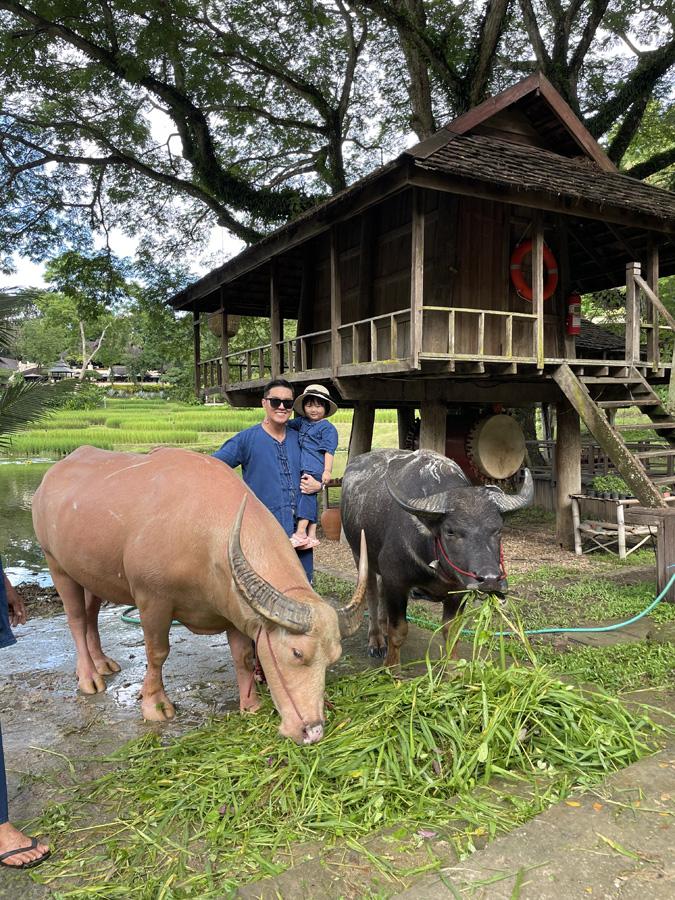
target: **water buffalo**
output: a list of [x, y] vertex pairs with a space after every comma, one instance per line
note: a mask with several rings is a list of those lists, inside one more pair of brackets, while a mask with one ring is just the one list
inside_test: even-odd
[[519, 495], [508, 495], [495, 486], [473, 487], [455, 461], [431, 451], [376, 450], [357, 457], [347, 466], [342, 483], [341, 516], [345, 534], [357, 562], [362, 562], [359, 535], [365, 529], [368, 556], [369, 652], [371, 656], [386, 656], [386, 664], [395, 668], [400, 662], [400, 649], [407, 635], [406, 609], [410, 592], [414, 589], [426, 598], [443, 601], [443, 620], [447, 629], [462, 603], [463, 592], [471, 589], [483, 592], [504, 592], [507, 586], [501, 554], [502, 513], [530, 505], [533, 498], [533, 483], [529, 471], [525, 469], [525, 480]]
[[99, 596], [118, 604], [136, 604], [142, 621], [148, 666], [142, 688], [142, 713], [147, 720], [170, 720], [176, 712], [163, 687], [162, 667], [169, 653], [169, 629], [174, 618], [198, 634], [227, 633], [238, 682], [241, 710], [255, 711], [260, 704], [251, 675], [253, 668], [252, 638], [281, 721], [280, 733], [306, 745], [319, 740], [323, 735], [325, 670], [341, 656], [340, 637], [356, 632], [364, 611], [368, 562], [361, 569], [355, 594], [347, 605], [336, 610], [313, 591], [282, 527], [228, 466], [213, 458], [184, 450], [162, 449], [147, 455], [115, 453], [82, 446], [47, 472], [33, 499], [33, 524], [64, 606], [77, 651], [77, 676], [80, 689], [89, 694], [105, 690], [104, 676], [120, 669], [101, 649], [97, 623]]

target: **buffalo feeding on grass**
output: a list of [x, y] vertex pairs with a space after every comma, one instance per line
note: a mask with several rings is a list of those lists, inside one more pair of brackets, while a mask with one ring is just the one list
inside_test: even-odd
[[365, 530], [368, 556], [369, 650], [371, 655], [386, 656], [386, 665], [397, 666], [400, 661], [400, 648], [407, 635], [406, 609], [410, 592], [415, 589], [426, 598], [443, 602], [443, 619], [446, 626], [456, 614], [467, 592], [504, 593], [507, 587], [501, 547], [502, 513], [516, 510], [533, 503], [533, 483], [528, 469], [519, 495], [507, 495], [497, 486], [473, 487], [455, 462], [433, 451], [376, 450], [356, 457], [348, 466], [343, 477], [341, 507], [344, 531], [357, 563], [361, 560], [360, 533]]
[[55, 585], [63, 602], [77, 650], [77, 676], [80, 689], [89, 695], [106, 689], [104, 676], [120, 670], [118, 664], [102, 651], [98, 630], [99, 597], [113, 603], [137, 606], [144, 629], [147, 669], [142, 690], [142, 711], [146, 720], [172, 719], [176, 712], [164, 689], [161, 670], [169, 651], [168, 632], [174, 618], [199, 635], [226, 632], [235, 664], [242, 711], [256, 711], [260, 704], [251, 676], [253, 639], [276, 707], [281, 715], [280, 733], [300, 743], [312, 743], [323, 737], [325, 671], [341, 654], [340, 638], [357, 631], [363, 612], [367, 564], [365, 559], [353, 597], [344, 607], [333, 608], [313, 591], [281, 526], [235, 474], [219, 461], [190, 451], [163, 449], [146, 456], [81, 448], [50, 468], [33, 498], [33, 522]]

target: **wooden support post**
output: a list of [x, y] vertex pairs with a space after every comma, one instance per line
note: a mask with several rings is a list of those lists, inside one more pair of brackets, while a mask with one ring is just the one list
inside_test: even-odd
[[[661, 369], [659, 338], [659, 312], [654, 303], [648, 303], [648, 320], [651, 327], [648, 339], [647, 359], [651, 362], [653, 371], [657, 371]], [[655, 243], [650, 243], [645, 274], [645, 279], [654, 294], [658, 297], [659, 250]]]
[[[279, 293], [277, 267], [277, 261], [274, 257], [270, 262], [270, 332], [271, 350], [270, 354], [271, 372], [272, 379], [278, 378], [281, 373], [280, 358], [280, 348], [279, 343], [282, 339], [281, 326]], [[263, 374], [261, 370], [260, 374], [261, 378]]]
[[420, 441], [419, 445], [420, 449], [433, 450], [444, 455], [446, 443], [447, 415], [447, 404], [435, 401], [423, 401], [420, 406], [421, 416]]
[[352, 424], [348, 455], [348, 462], [357, 456], [370, 451], [372, 447], [372, 439], [374, 427], [375, 408], [372, 404], [359, 402], [355, 405]]
[[575, 554], [580, 557], [583, 553], [580, 531], [580, 513], [578, 499], [574, 497], [571, 499], [571, 503], [573, 527], [574, 546]]
[[[360, 250], [359, 259], [358, 313], [355, 319], [360, 320], [370, 318], [374, 315], [373, 308], [374, 295], [373, 288], [373, 271], [375, 256], [375, 242], [376, 230], [374, 210], [368, 209], [361, 216]], [[367, 329], [355, 327], [352, 331], [353, 347], [352, 354], [354, 363], [367, 362], [369, 358], [370, 343]]]
[[414, 369], [419, 368], [419, 358], [422, 350], [423, 328], [423, 319], [424, 257], [424, 230], [425, 226], [424, 205], [424, 192], [419, 188], [412, 188], [411, 259], [411, 311], [410, 322], [411, 364]]
[[194, 351], [194, 363], [195, 367], [194, 372], [196, 398], [200, 398], [201, 394], [201, 379], [200, 375], [201, 365], [201, 346], [200, 317], [198, 311], [193, 310], [193, 329]]
[[342, 362], [341, 343], [341, 335], [339, 329], [341, 325], [341, 280], [338, 235], [338, 226], [334, 225], [331, 230], [330, 241], [330, 270], [331, 274], [330, 287], [331, 333], [331, 364], [333, 377], [338, 377], [338, 369]]
[[640, 325], [640, 307], [634, 278], [635, 274], [640, 275], [641, 269], [640, 263], [632, 262], [626, 265], [626, 324], [625, 329], [626, 361], [628, 365], [633, 365], [639, 361]]
[[406, 449], [408, 436], [411, 434], [414, 427], [415, 417], [415, 410], [410, 407], [398, 407], [397, 412], [398, 436], [398, 445], [399, 449]]
[[[655, 509], [642, 507], [628, 506], [624, 512], [626, 523], [654, 527], [656, 531], [656, 546], [657, 592], [661, 593], [675, 570], [671, 567], [675, 561], [675, 508], [669, 507]], [[675, 603], [675, 588], [671, 587], [664, 599], [671, 603]]]
[[220, 307], [221, 321], [221, 370], [220, 387], [224, 396], [227, 390], [229, 382], [229, 368], [227, 356], [229, 352], [228, 321], [228, 316], [226, 311], [224, 291], [221, 286], [220, 292], [221, 308]]
[[531, 259], [532, 271], [533, 311], [536, 316], [535, 347], [535, 353], [537, 361], [537, 368], [544, 369], [544, 311], [543, 288], [544, 284], [543, 277], [543, 252], [544, 240], [543, 217], [538, 209], [533, 215], [532, 244]]
[[561, 400], [556, 405], [557, 428], [555, 458], [556, 510], [556, 534], [559, 544], [565, 549], [574, 549], [575, 539], [572, 502], [570, 496], [581, 493], [581, 436], [579, 415], [567, 400]]
[[563, 348], [562, 356], [567, 360], [576, 359], [576, 339], [574, 335], [567, 334], [566, 322], [567, 314], [567, 299], [573, 287], [569, 251], [569, 241], [567, 221], [566, 217], [556, 216], [556, 230], [558, 238], [559, 256], [558, 264], [560, 272], [560, 295], [561, 299], [560, 316], [561, 344]]

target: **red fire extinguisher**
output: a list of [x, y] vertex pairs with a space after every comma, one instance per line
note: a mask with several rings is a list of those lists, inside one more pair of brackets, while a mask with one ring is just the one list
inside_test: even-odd
[[581, 296], [575, 291], [568, 296], [567, 303], [566, 330], [567, 335], [573, 336], [581, 334]]

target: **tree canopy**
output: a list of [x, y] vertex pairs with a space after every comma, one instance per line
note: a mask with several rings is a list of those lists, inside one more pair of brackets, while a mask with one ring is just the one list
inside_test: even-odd
[[675, 16], [670, 0], [463, 0], [198, 0], [0, 0], [0, 229], [4, 254], [20, 251], [39, 259], [86, 241], [92, 229], [106, 237], [113, 228], [136, 239], [157, 258], [178, 258], [186, 246], [202, 246], [216, 224], [248, 243], [322, 197], [334, 193], [402, 148], [412, 131], [422, 139], [452, 117], [534, 71], [543, 71], [618, 165], [642, 178], [670, 171], [675, 161], [675, 141], [655, 136], [646, 147], [640, 130], [656, 107], [671, 114], [675, 56]]

